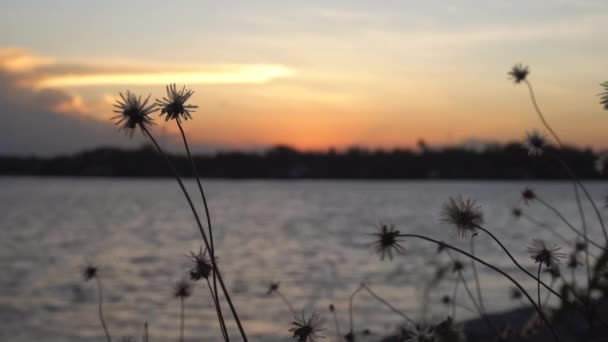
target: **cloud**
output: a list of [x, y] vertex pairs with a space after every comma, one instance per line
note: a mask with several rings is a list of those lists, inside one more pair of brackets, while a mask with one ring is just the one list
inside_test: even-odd
[[54, 88], [115, 85], [164, 85], [169, 83], [200, 84], [262, 84], [293, 75], [295, 70], [285, 66], [276, 64], [230, 64], [196, 65], [149, 64], [138, 62], [102, 63], [58, 61], [47, 57], [34, 55], [26, 51], [12, 48], [0, 49], [0, 69], [13, 74], [18, 73], [21, 77], [20, 81], [32, 87], [39, 88]]
[[61, 90], [51, 89], [42, 89], [36, 90], [26, 86], [28, 75], [27, 71], [31, 66], [40, 64], [38, 59], [17, 51], [12, 51], [13, 60], [8, 55], [7, 50], [3, 50], [0, 54], [0, 155], [38, 155], [45, 156], [63, 153], [73, 153], [89, 148], [101, 146], [136, 146], [142, 142], [138, 139], [131, 141], [120, 134], [111, 122], [104, 122], [80, 115], [80, 111], [87, 111], [86, 106], [80, 98]]

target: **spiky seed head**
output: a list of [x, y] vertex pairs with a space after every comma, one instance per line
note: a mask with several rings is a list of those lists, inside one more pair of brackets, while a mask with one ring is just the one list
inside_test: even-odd
[[270, 295], [275, 292], [279, 290], [279, 287], [280, 283], [278, 282], [271, 282], [269, 286], [266, 294], [269, 295]]
[[464, 270], [464, 264], [459, 260], [454, 260], [452, 264], [452, 272], [458, 273]]
[[456, 198], [450, 197], [448, 201], [443, 205], [443, 209], [441, 214], [443, 222], [454, 225], [456, 228], [453, 235], [459, 237], [467, 237], [468, 233], [476, 234], [476, 230], [483, 222], [483, 216], [480, 210], [480, 207], [476, 205], [474, 200], [466, 199], [465, 201], [460, 195]]
[[132, 137], [134, 132], [139, 126], [142, 130], [154, 124], [153, 119], [148, 116], [155, 111], [156, 104], [148, 104], [150, 94], [146, 99], [142, 101], [142, 97], [134, 94], [127, 90], [125, 96], [123, 93], [119, 93], [121, 99], [117, 100], [113, 107], [117, 108], [113, 111], [119, 114], [111, 119], [116, 120], [115, 124], [119, 126], [119, 130], [124, 130], [128, 136]]
[[566, 254], [560, 253], [561, 247], [555, 246], [548, 247], [544, 241], [539, 239], [534, 239], [531, 246], [527, 249], [535, 263], [543, 264], [547, 267], [550, 268], [555, 265], [559, 264], [559, 259], [564, 258]]
[[523, 213], [521, 209], [519, 208], [513, 208], [512, 210], [512, 214], [515, 218], [519, 218], [521, 217]]
[[509, 78], [513, 80], [515, 84], [518, 84], [526, 80], [527, 77], [529, 73], [529, 69], [528, 66], [525, 66], [521, 63], [516, 63], [511, 69], [508, 73], [509, 77]]
[[330, 304], [329, 307], [329, 311], [331, 312], [335, 312], [335, 306], [332, 304]]
[[580, 240], [575, 243], [575, 252], [582, 252], [586, 250], [587, 249], [587, 245], [586, 241], [580, 241]]
[[97, 277], [98, 273], [98, 269], [96, 266], [90, 265], [86, 265], [88, 266], [85, 266], [82, 272], [84, 280], [87, 281]]
[[443, 296], [442, 296], [441, 300], [442, 304], [447, 305], [451, 304], [452, 301], [450, 296], [449, 295], [445, 295]]
[[538, 131], [534, 130], [530, 132], [527, 132], [524, 142], [524, 146], [527, 148], [529, 156], [541, 156], [546, 145], [546, 138]]
[[371, 244], [382, 261], [387, 255], [390, 261], [393, 257], [393, 252], [397, 254], [404, 254], [405, 250], [400, 244], [401, 240], [399, 234], [400, 236], [400, 231], [395, 229], [395, 226], [382, 223], [379, 223], [376, 227], [378, 232], [371, 234], [375, 239]]
[[156, 103], [161, 109], [160, 117], [161, 116], [166, 114], [165, 120], [168, 121], [174, 119], [178, 121], [182, 119], [187, 120], [192, 118], [191, 113], [199, 106], [186, 104], [186, 103], [195, 91], [188, 89], [184, 86], [179, 90], [177, 89], [176, 84], [171, 84], [166, 86], [167, 95], [161, 99], [156, 99]]
[[608, 110], [608, 81], [603, 83], [600, 85], [604, 88], [604, 92], [603, 92], [599, 94], [600, 98], [600, 104], [602, 104], [604, 108], [604, 109]]
[[293, 333], [293, 338], [298, 339], [298, 342], [308, 342], [306, 341], [314, 342], [318, 338], [324, 337], [320, 334], [325, 328], [324, 326], [325, 322], [315, 311], [310, 316], [306, 317], [305, 313], [302, 313], [301, 317], [297, 318], [292, 322], [290, 327], [289, 332]]
[[525, 204], [528, 204], [537, 198], [537, 197], [535, 193], [531, 188], [528, 187], [524, 188], [524, 189], [521, 194]]
[[174, 287], [174, 291], [173, 293], [176, 298], [179, 298], [184, 299], [190, 297], [192, 293], [192, 289], [191, 285], [187, 280], [183, 279], [176, 283]]
[[190, 259], [192, 263], [189, 273], [191, 280], [196, 281], [203, 279], [208, 279], [213, 271], [213, 267], [211, 259], [207, 256], [207, 252], [206, 248], [203, 252], [202, 246], [198, 253], [191, 252]]
[[519, 288], [515, 287], [511, 287], [510, 294], [511, 299], [516, 300], [518, 300], [522, 298], [523, 294], [521, 290]]

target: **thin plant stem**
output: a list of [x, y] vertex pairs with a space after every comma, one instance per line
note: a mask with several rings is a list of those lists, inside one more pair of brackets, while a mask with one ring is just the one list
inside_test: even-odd
[[457, 278], [454, 285], [452, 297], [452, 307], [451, 316], [455, 321], [456, 317], [456, 302], [457, 302], [456, 298], [460, 280], [460, 278]]
[[547, 130], [549, 131], [560, 147], [562, 147], [562, 143], [561, 140], [557, 134], [553, 130], [549, 125], [545, 119], [544, 116], [537, 103], [534, 91], [532, 86], [530, 82], [526, 79], [524, 81], [528, 87], [531, 99], [534, 107], [541, 121]]
[[[593, 200], [584, 186], [575, 175], [565, 162], [560, 158], [556, 156], [558, 160], [570, 175], [574, 182], [575, 190], [575, 197], [583, 225], [584, 235], [585, 240], [587, 240], [586, 224], [585, 223], [584, 214], [578, 192], [576, 188], [579, 185], [592, 205], [595, 211], [603, 231], [607, 243], [608, 245], [608, 234], [604, 225], [602, 217]], [[563, 145], [561, 140], [557, 134], [551, 127], [545, 119], [545, 118], [537, 103], [533, 88], [530, 82], [525, 78], [525, 82], [529, 90], [533, 105], [541, 121], [545, 127], [551, 134], [557, 142], [561, 150]]]
[[185, 314], [184, 303], [184, 298], [182, 297], [180, 297], [180, 342], [183, 342], [184, 340], [184, 318]]
[[542, 285], [547, 289], [552, 292], [562, 300], [566, 301], [562, 296], [537, 277], [528, 271], [522, 266], [517, 261], [499, 239], [489, 231], [481, 226], [477, 225], [477, 228], [483, 231], [491, 237], [503, 250], [517, 267], [527, 275], [533, 279], [541, 285]]
[[289, 309], [292, 314], [294, 317], [297, 316], [296, 312], [291, 304], [287, 298], [277, 289], [277, 290], [272, 291], [274, 292], [279, 296]]
[[369, 286], [362, 282], [361, 286], [373, 297], [380, 302], [386, 306], [391, 310], [400, 316], [408, 322], [413, 325], [417, 324], [407, 315], [402, 311], [396, 308], [387, 301], [378, 295], [373, 291], [369, 287]]
[[557, 160], [566, 171], [571, 178], [581, 189], [591, 204], [597, 217], [601, 227], [607, 244], [608, 244], [608, 233], [605, 226], [602, 215], [587, 189], [577, 176], [576, 176], [571, 168], [564, 162], [562, 158], [554, 154], [552, 156]]
[[400, 234], [397, 236], [406, 238], [408, 237], [421, 239], [439, 245], [443, 246], [470, 258], [476, 261], [500, 274], [506, 278], [510, 281], [523, 293], [534, 308], [539, 314], [542, 320], [546, 323], [549, 330], [551, 334], [555, 341], [559, 341], [559, 338], [556, 333], [553, 327], [550, 323], [547, 318], [527, 292], [520, 283], [516, 281], [513, 277], [498, 267], [491, 264], [457, 247], [451, 245], [422, 235], [414, 234]]
[[98, 314], [101, 324], [106, 336], [107, 341], [110, 342], [112, 341], [111, 337], [107, 328], [103, 313], [103, 293], [101, 281], [98, 276], [95, 277], [96, 281], [98, 290]]
[[[210, 211], [207, 202], [205, 193], [202, 186], [196, 165], [190, 151], [186, 136], [181, 124], [179, 118], [175, 120], [180, 131], [182, 138], [189, 160], [190, 160], [192, 172], [195, 177], [204, 206], [207, 222], [210, 246], [210, 257], [215, 259], [215, 254], [213, 232], [211, 221]], [[217, 296], [218, 295], [217, 288], [217, 277], [214, 271], [213, 274], [213, 294]], [[218, 318], [223, 316], [221, 307], [219, 304], [219, 300], [215, 300], [216, 310], [218, 313]], [[224, 326], [226, 325], [222, 323]]]
[[[587, 243], [585, 241], [585, 248], [584, 252], [585, 256], [585, 267], [587, 279], [587, 296], [591, 295], [590, 294], [591, 278], [590, 262], [589, 257], [589, 252], [587, 247]], [[581, 217], [581, 222], [583, 230], [584, 235], [588, 237], [586, 221], [583, 214]], [[578, 205], [579, 212], [583, 213], [583, 209], [581, 205], [580, 201], [577, 201], [577, 207]], [[574, 188], [575, 194], [578, 199], [579, 196], [578, 189], [575, 183]]]
[[[551, 293], [552, 292], [548, 291], [543, 301], [543, 305], [542, 306], [546, 308], [548, 304], [549, 299], [551, 295]], [[556, 281], [555, 277], [554, 279], [553, 277], [550, 284], [551, 287], [553, 287]]]
[[149, 342], [148, 326], [148, 322], [145, 322], [144, 327], [144, 331], [143, 336], [142, 338], [143, 342]]
[[[483, 313], [486, 313], [486, 311], [481, 291], [481, 287], [479, 278], [476, 266], [476, 264], [472, 259], [470, 263], [471, 264], [471, 268], [472, 268], [475, 281], [477, 294], [478, 298], [480, 311]], [[472, 255], [475, 255], [475, 236], [472, 236], [470, 240], [470, 250]]]
[[335, 310], [332, 310], [333, 318], [336, 331], [337, 336], [337, 340], [339, 341], [342, 339], [342, 335], [340, 329], [339, 321], [336, 313]]
[[350, 333], [354, 335], [354, 330], [353, 311], [353, 304], [354, 298], [358, 292], [359, 292], [363, 289], [361, 285], [361, 283], [354, 292], [350, 295], [349, 300], [349, 317]]
[[537, 282], [537, 294], [539, 310], [540, 308], [542, 311], [541, 302], [541, 297], [540, 292], [541, 294], [540, 287], [541, 289], [540, 282], [540, 277], [542, 265], [542, 263], [539, 263], [538, 268], [537, 274], [537, 278], [539, 279]]
[[[191, 199], [177, 171], [169, 159], [160, 146], [146, 127], [142, 125], [141, 128], [153, 143], [157, 150], [164, 158], [184, 194], [194, 216], [205, 245], [207, 249], [211, 250], [210, 245], [197, 212]], [[217, 266], [215, 258], [212, 257], [211, 260], [214, 271], [214, 273], [217, 273], [217, 278], [234, 317], [242, 337], [245, 342], [248, 341], [246, 334], [231, 299], [229, 293], [226, 288], [220, 271]]]
[[208, 278], [206, 278], [206, 282], [215, 304], [216, 312], [220, 326], [221, 332], [225, 341], [229, 342], [229, 337], [223, 316], [222, 312], [220, 309], [219, 298], [215, 292], [214, 294], [214, 291], [210, 282]]
[[585, 241], [594, 246], [605, 251], [607, 248], [603, 247], [587, 237], [587, 236], [574, 227], [561, 213], [559, 210], [547, 202], [537, 195], [535, 199], [544, 206], [555, 213], [570, 229], [585, 240]]
[[475, 298], [468, 285], [462, 273], [462, 271], [458, 271], [458, 274], [460, 279], [464, 286], [466, 292], [476, 309], [479, 314], [484, 320], [490, 329], [490, 330], [494, 330], [498, 337], [500, 334], [498, 330], [491, 321], [487, 315], [482, 309], [480, 305], [476, 302]]

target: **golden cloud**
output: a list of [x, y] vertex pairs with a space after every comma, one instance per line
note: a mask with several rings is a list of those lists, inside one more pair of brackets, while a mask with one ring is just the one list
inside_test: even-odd
[[21, 78], [28, 86], [36, 88], [52, 88], [98, 86], [111, 85], [160, 85], [172, 83], [197, 84], [264, 84], [280, 78], [288, 77], [295, 72], [291, 68], [278, 64], [252, 64], [186, 65], [127, 63], [117, 63], [113, 64], [101, 63], [62, 62], [43, 56], [38, 56], [27, 51], [13, 48], [0, 49], [0, 70], [21, 74]]

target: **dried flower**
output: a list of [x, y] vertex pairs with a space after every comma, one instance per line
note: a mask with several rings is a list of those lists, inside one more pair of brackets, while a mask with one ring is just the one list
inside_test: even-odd
[[335, 306], [332, 304], [330, 304], [329, 307], [329, 311], [331, 312], [335, 312]]
[[585, 241], [577, 241], [575, 244], [575, 251], [578, 252], [582, 252], [586, 250], [587, 248], [587, 242]]
[[433, 325], [425, 324], [418, 324], [413, 327], [409, 326], [402, 328], [405, 342], [433, 342], [435, 338], [435, 328]]
[[172, 119], [178, 120], [182, 119], [187, 120], [192, 118], [190, 113], [199, 106], [185, 104], [195, 91], [188, 89], [186, 89], [184, 85], [181, 90], [177, 90], [175, 83], [166, 86], [167, 95], [161, 99], [156, 99], [156, 103], [161, 109], [161, 116], [166, 114], [165, 120], [168, 121]]
[[511, 287], [510, 294], [511, 299], [516, 300], [518, 300], [522, 298], [523, 294], [519, 288], [515, 287]]
[[537, 263], [545, 264], [545, 266], [550, 268], [554, 265], [559, 263], [559, 259], [565, 257], [565, 254], [557, 252], [562, 248], [557, 246], [548, 247], [543, 240], [538, 239], [534, 239], [531, 246], [528, 248], [528, 252], [531, 254], [531, 258]]
[[538, 156], [542, 155], [544, 147], [546, 146], [546, 140], [544, 136], [539, 132], [533, 129], [533, 131], [526, 133], [526, 137], [524, 142], [524, 146], [528, 149], [528, 154], [531, 156]]
[[529, 73], [529, 68], [520, 63], [516, 64], [512, 67], [512, 68], [508, 73], [508, 74], [513, 81], [517, 84], [522, 83], [520, 82], [525, 81]]
[[604, 106], [604, 109], [608, 110], [608, 81], [603, 83], [602, 82], [601, 86], [604, 87], [604, 92], [599, 94], [601, 97], [600, 103]]
[[578, 259], [578, 257], [576, 253], [571, 253], [568, 258], [568, 262], [566, 266], [570, 269], [575, 269], [582, 264]]
[[513, 208], [512, 210], [512, 214], [515, 218], [519, 218], [521, 217], [523, 213], [521, 209], [519, 208]]
[[435, 338], [432, 342], [457, 342], [464, 341], [464, 337], [463, 333], [454, 323], [453, 318], [448, 316], [445, 320], [439, 323], [435, 328]]
[[88, 281], [96, 277], [97, 277], [97, 273], [98, 269], [96, 266], [90, 265], [86, 265], [88, 266], [85, 266], [82, 273], [85, 281]]
[[192, 293], [192, 289], [190, 284], [187, 280], [183, 279], [182, 278], [174, 287], [174, 295], [176, 298], [180, 298], [184, 299], [189, 297]]
[[314, 313], [309, 317], [307, 319], [303, 312], [302, 316], [291, 323], [292, 327], [288, 330], [293, 333], [293, 338], [297, 338], [299, 342], [304, 342], [309, 341], [314, 342], [315, 339], [325, 337], [318, 334], [323, 331], [325, 322], [317, 313]]
[[381, 260], [384, 260], [386, 254], [391, 261], [393, 257], [393, 252], [400, 254], [404, 254], [405, 250], [400, 244], [400, 238], [399, 240], [400, 231], [395, 229], [394, 225], [389, 225], [381, 223], [376, 226], [378, 230], [378, 232], [371, 234], [377, 239], [371, 244], [375, 249]]
[[207, 250], [203, 251], [201, 247], [198, 253], [191, 252], [191, 256], [190, 257], [193, 264], [189, 271], [190, 278], [195, 281], [199, 280], [203, 278], [208, 279], [210, 275], [213, 271], [213, 266], [211, 260], [207, 255]]
[[116, 125], [120, 125], [120, 130], [125, 130], [127, 135], [132, 136], [135, 129], [139, 126], [142, 130], [146, 127], [154, 124], [152, 119], [148, 115], [155, 111], [156, 104], [152, 104], [148, 105], [150, 94], [143, 102], [141, 97], [134, 94], [127, 89], [126, 96], [121, 93], [119, 93], [121, 100], [117, 100], [114, 106], [118, 109], [113, 111], [120, 114], [111, 119], [116, 120]]
[[521, 194], [525, 204], [527, 205], [531, 202], [537, 197], [535, 193], [531, 188], [527, 187], [525, 187]]
[[266, 294], [269, 295], [270, 295], [276, 291], [278, 291], [280, 283], [278, 282], [272, 282], [269, 286], [268, 290]]
[[461, 272], [464, 268], [464, 264], [459, 260], [454, 260], [452, 264], [452, 271], [456, 273], [457, 272]]
[[442, 304], [447, 305], [451, 304], [452, 300], [450, 296], [449, 295], [445, 295], [443, 296], [442, 296], [441, 300]]
[[479, 207], [475, 205], [475, 201], [468, 199], [465, 201], [460, 195], [456, 198], [450, 197], [448, 202], [443, 205], [442, 216], [442, 221], [448, 223], [453, 224], [456, 228], [453, 235], [461, 237], [466, 237], [468, 232], [476, 234], [475, 230], [483, 221], [482, 213], [479, 211]]

